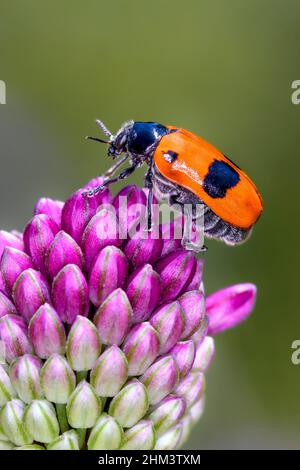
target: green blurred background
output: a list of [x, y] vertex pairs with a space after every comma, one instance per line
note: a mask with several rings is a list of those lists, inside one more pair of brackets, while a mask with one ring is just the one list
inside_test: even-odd
[[[1, 228], [20, 228], [31, 215], [35, 200], [43, 195], [62, 199], [93, 176], [100, 174], [109, 164], [102, 146], [84, 140], [84, 135], [98, 132], [94, 120], [101, 117], [114, 132], [126, 119], [153, 120], [188, 128], [215, 144], [247, 171], [257, 184], [264, 197], [265, 211], [249, 242], [234, 249], [211, 240], [206, 257], [205, 283], [208, 292], [232, 283], [251, 281], [258, 285], [257, 306], [251, 318], [238, 328], [216, 338], [217, 354], [208, 376], [207, 404], [204, 416], [188, 442], [187, 448], [298, 448], [300, 443], [300, 368], [291, 363], [291, 342], [300, 337], [299, 290], [299, 201], [299, 132], [300, 106], [291, 104], [291, 82], [300, 78], [299, 41], [300, 4], [298, 0], [152, 0], [68, 1], [0, 0], [0, 78], [7, 84], [7, 105], [0, 105], [1, 167], [0, 184], [0, 200]], [[132, 180], [142, 183], [142, 172]]]

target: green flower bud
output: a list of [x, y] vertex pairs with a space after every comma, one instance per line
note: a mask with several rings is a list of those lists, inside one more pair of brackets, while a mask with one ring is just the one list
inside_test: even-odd
[[52, 404], [45, 400], [34, 400], [26, 409], [24, 415], [24, 423], [28, 432], [32, 436], [33, 440], [44, 443], [48, 443], [54, 440], [59, 434], [59, 424], [56, 415], [55, 410]]
[[4, 441], [0, 440], [0, 450], [10, 450], [14, 449], [14, 444], [12, 442], [8, 441]]
[[67, 355], [68, 361], [73, 370], [80, 371], [88, 370], [92, 369], [101, 351], [101, 345], [98, 330], [92, 322], [83, 316], [78, 315], [69, 333], [67, 343]]
[[20, 398], [26, 403], [30, 403], [32, 400], [42, 398], [42, 392], [40, 382], [39, 373], [41, 366], [41, 360], [38, 358], [30, 354], [26, 354], [18, 358], [17, 358], [11, 363], [9, 373], [11, 381]]
[[88, 450], [114, 450], [119, 449], [122, 442], [123, 436], [123, 431], [121, 427], [115, 419], [103, 412], [96, 424], [92, 430], [88, 440]]
[[79, 442], [77, 433], [73, 430], [65, 432], [51, 443], [47, 445], [47, 450], [79, 450]]
[[69, 424], [74, 428], [90, 428], [94, 426], [100, 414], [102, 409], [102, 405], [101, 401], [97, 396], [94, 390], [90, 384], [83, 380], [77, 386], [68, 399], [66, 411]]
[[153, 425], [151, 421], [147, 420], [142, 420], [134, 426], [127, 430], [124, 435], [124, 441], [122, 446], [121, 446], [120, 450], [150, 450], [154, 449], [155, 443], [155, 433]]
[[0, 406], [2, 406], [7, 402], [11, 400], [16, 397], [16, 393], [12, 385], [9, 377], [7, 373], [2, 365], [0, 365]]
[[96, 362], [95, 366], [91, 372], [90, 380], [98, 395], [102, 397], [114, 397], [119, 391], [126, 381], [128, 376], [128, 365], [127, 360], [123, 352], [115, 344], [104, 351]]
[[43, 366], [40, 373], [41, 384], [44, 393], [47, 400], [56, 403], [63, 404], [67, 403], [68, 398], [74, 389], [76, 382], [75, 374], [68, 363], [65, 358], [57, 354], [53, 354], [48, 359]]
[[130, 427], [136, 424], [145, 415], [148, 410], [149, 404], [147, 391], [145, 386], [137, 379], [134, 379], [127, 383], [122, 389], [113, 399], [110, 404], [108, 413], [116, 419], [121, 426], [126, 427]]
[[11, 442], [18, 446], [26, 445], [27, 444], [31, 444], [33, 440], [27, 431], [23, 421], [25, 405], [22, 401], [18, 399], [14, 399], [6, 403], [0, 412], [0, 425], [2, 430]]
[[175, 426], [171, 428], [158, 439], [155, 446], [155, 450], [171, 450], [176, 449], [181, 438], [182, 432], [182, 427], [181, 423], [180, 423]]

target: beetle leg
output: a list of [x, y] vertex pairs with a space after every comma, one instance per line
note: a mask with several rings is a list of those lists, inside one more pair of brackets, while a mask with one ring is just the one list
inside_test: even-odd
[[103, 184], [97, 187], [90, 190], [87, 190], [83, 195], [88, 197], [92, 197], [96, 195], [98, 193], [102, 191], [108, 186], [126, 178], [130, 175], [137, 169], [138, 165], [131, 165], [133, 166], [127, 168], [121, 172], [118, 176], [113, 178], [109, 178], [106, 180], [104, 180]]
[[128, 155], [125, 155], [119, 160], [104, 173], [103, 176], [104, 180], [109, 177], [113, 176], [117, 169], [125, 162], [128, 157]]
[[203, 252], [207, 251], [207, 247], [204, 245], [201, 246], [192, 240], [191, 239], [192, 229], [193, 219], [192, 212], [193, 214], [192, 207], [190, 208], [185, 208], [184, 215], [185, 215], [184, 228], [182, 240], [182, 246], [188, 250], [196, 252]]
[[145, 176], [145, 186], [148, 190], [147, 203], [147, 229], [146, 229], [149, 233], [152, 229], [152, 212], [153, 192], [153, 182], [152, 167], [150, 166]]

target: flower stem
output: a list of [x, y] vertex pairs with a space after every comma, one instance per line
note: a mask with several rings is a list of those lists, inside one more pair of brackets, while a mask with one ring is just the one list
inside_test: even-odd
[[76, 380], [77, 384], [81, 381], [86, 379], [88, 374], [88, 371], [84, 371], [86, 370], [82, 371], [77, 371], [76, 376]]
[[86, 432], [87, 430], [83, 428], [79, 429], [77, 429], [78, 438], [79, 444], [79, 449], [83, 450], [85, 446], [85, 442]]
[[56, 403], [56, 411], [60, 427], [61, 433], [62, 433], [68, 430], [69, 428], [69, 426], [66, 414], [66, 405], [64, 404], [60, 404]]

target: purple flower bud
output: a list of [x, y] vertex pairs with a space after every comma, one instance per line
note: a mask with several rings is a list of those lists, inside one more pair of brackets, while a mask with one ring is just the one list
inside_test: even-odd
[[146, 232], [140, 231], [135, 234], [133, 238], [129, 239], [126, 245], [125, 244], [124, 252], [133, 267], [134, 266], [135, 268], [147, 263], [152, 263], [156, 262], [159, 258], [161, 253], [163, 242], [161, 238], [152, 238], [152, 232]]
[[56, 312], [49, 304], [45, 303], [36, 312], [30, 320], [28, 333], [35, 352], [41, 359], [46, 359], [55, 353], [63, 355], [65, 352], [66, 336], [64, 327]]
[[143, 418], [148, 410], [149, 405], [146, 387], [137, 379], [131, 379], [112, 400], [109, 406], [109, 415], [115, 418], [118, 423], [123, 427], [130, 427], [134, 425]]
[[127, 358], [128, 364], [128, 376], [137, 376], [143, 374], [146, 370], [155, 360], [159, 353], [160, 342], [159, 337], [156, 331], [147, 321], [134, 326], [125, 340], [122, 348]]
[[69, 333], [67, 343], [67, 355], [68, 361], [74, 371], [86, 371], [92, 369], [101, 352], [101, 348], [99, 336], [97, 329], [93, 323], [85, 317], [78, 315]]
[[202, 372], [205, 372], [208, 368], [214, 356], [215, 350], [214, 341], [212, 337], [208, 336], [207, 336], [199, 346], [197, 347], [196, 354], [193, 366], [193, 370], [198, 370]]
[[58, 314], [63, 321], [69, 324], [73, 323], [77, 315], [87, 316], [89, 311], [89, 307], [88, 288], [86, 280], [81, 271], [77, 265], [69, 264], [62, 269], [56, 276], [53, 281], [52, 288], [52, 297], [53, 305]]
[[134, 228], [139, 226], [141, 222], [145, 220], [146, 211], [147, 205], [147, 198], [143, 190], [134, 185], [129, 185], [121, 190], [115, 197], [113, 204], [116, 210], [119, 222], [119, 231], [121, 239], [128, 239], [128, 232], [134, 230]]
[[49, 301], [49, 295], [48, 286], [42, 275], [37, 271], [30, 268], [22, 272], [15, 282], [12, 293], [15, 305], [18, 311], [24, 318], [28, 322], [41, 305]]
[[181, 243], [183, 230], [183, 217], [177, 217], [174, 221], [161, 224], [161, 236], [163, 241], [163, 245], [161, 255], [163, 257], [168, 254], [175, 251], [181, 247]]
[[161, 288], [160, 277], [153, 269], [151, 265], [147, 264], [133, 272], [128, 281], [126, 291], [127, 295], [132, 307], [133, 313], [133, 322], [140, 322], [148, 319], [160, 300]]
[[14, 360], [11, 364], [9, 373], [11, 381], [14, 387], [22, 401], [29, 404], [32, 400], [42, 398], [42, 394], [39, 376], [39, 372], [42, 364], [40, 359], [30, 354], [26, 354]]
[[27, 353], [32, 353], [32, 348], [25, 331], [26, 327], [22, 319], [14, 315], [6, 315], [0, 319], [0, 338], [3, 342], [5, 347], [5, 353], [6, 361], [10, 363], [14, 359], [17, 357]]
[[160, 354], [163, 354], [169, 351], [177, 342], [180, 338], [185, 327], [185, 320], [183, 312], [179, 302], [175, 301], [158, 308], [154, 313], [150, 320], [151, 325], [155, 328], [159, 335], [160, 341]]
[[151, 420], [154, 425], [156, 436], [159, 437], [164, 434], [167, 430], [178, 422], [184, 414], [186, 407], [184, 400], [180, 397], [169, 395], [159, 403], [151, 413], [146, 417]]
[[68, 264], [72, 264], [77, 265], [81, 270], [83, 266], [83, 255], [80, 248], [71, 236], [63, 231], [59, 231], [49, 247], [46, 255], [45, 262], [46, 268], [48, 273], [52, 279], [56, 276], [61, 269]]
[[180, 381], [174, 392], [177, 395], [181, 397], [185, 400], [187, 407], [190, 408], [195, 402], [201, 398], [204, 393], [205, 389], [205, 379], [204, 374], [197, 372], [192, 372], [189, 374]]
[[99, 308], [94, 318], [94, 322], [99, 332], [101, 342], [108, 345], [114, 344], [119, 345], [122, 343], [127, 333], [132, 317], [132, 309], [126, 294], [122, 289], [118, 288], [109, 295]]
[[248, 317], [254, 308], [256, 297], [256, 285], [249, 283], [244, 283], [231, 286], [220, 290], [208, 296], [206, 300], [206, 308], [209, 319], [209, 334], [214, 335], [227, 329], [232, 328]]
[[23, 251], [24, 249], [23, 239], [20, 239], [19, 237], [12, 233], [2, 230], [0, 230], [0, 259], [4, 251], [5, 247], [10, 247]]
[[196, 350], [193, 340], [183, 341], [179, 342], [171, 349], [170, 353], [176, 361], [179, 369], [179, 374], [181, 378], [188, 374], [192, 368], [194, 363], [195, 356]]
[[0, 273], [0, 292], [4, 293], [5, 294], [9, 295], [7, 287], [6, 287], [4, 279], [1, 270]]
[[26, 252], [30, 255], [35, 266], [38, 269], [45, 275], [45, 256], [46, 252], [53, 240], [55, 236], [59, 230], [59, 226], [49, 216], [44, 214], [40, 214], [33, 217], [29, 223], [26, 226], [24, 230], [24, 243]]
[[5, 294], [0, 291], [0, 318], [8, 314], [15, 314], [17, 313], [16, 309], [14, 305]]
[[116, 215], [111, 209], [106, 208], [102, 209], [91, 219], [83, 233], [81, 246], [85, 257], [86, 267], [89, 271], [95, 258], [99, 251], [106, 246], [111, 245], [120, 246], [122, 241], [118, 239], [118, 224]]
[[65, 404], [75, 387], [76, 381], [75, 375], [65, 358], [57, 354], [54, 354], [49, 357], [42, 367], [40, 374], [40, 378], [43, 391], [47, 399], [52, 402], [60, 404]]
[[171, 392], [177, 384], [179, 376], [179, 372], [177, 364], [175, 360], [172, 356], [168, 355], [160, 358], [153, 364], [149, 367], [145, 373], [140, 377], [141, 382], [145, 385], [148, 393], [149, 403], [153, 405], [157, 404]]
[[40, 198], [36, 204], [34, 210], [34, 215], [45, 214], [51, 218], [53, 220], [54, 220], [59, 227], [61, 226], [61, 219], [62, 211], [64, 204], [62, 201], [54, 200], [50, 198], [47, 198], [43, 197], [45, 198]]
[[90, 273], [89, 280], [89, 298], [94, 305], [98, 307], [106, 298], [112, 292], [116, 289], [123, 286], [126, 279], [128, 268], [128, 264], [125, 256], [121, 250], [114, 246], [108, 246], [103, 248], [96, 258]]
[[119, 450], [153, 450], [155, 443], [155, 433], [153, 425], [150, 420], [141, 420], [134, 426], [129, 429], [125, 431], [123, 442]]
[[0, 263], [0, 269], [8, 292], [10, 293], [16, 280], [23, 271], [29, 268], [33, 268], [33, 264], [29, 256], [23, 252], [17, 249], [10, 247], [4, 248], [4, 251]]
[[194, 275], [195, 269], [195, 258], [192, 253], [184, 250], [178, 250], [167, 255], [156, 264], [156, 270], [160, 275], [162, 283], [162, 295], [161, 302], [165, 302], [173, 300], [184, 291], [186, 286], [189, 285]]
[[203, 274], [205, 261], [202, 259], [197, 258], [196, 261], [196, 265], [195, 272], [190, 284], [186, 287], [186, 291], [199, 290], [200, 290]]
[[190, 339], [192, 339], [196, 347], [203, 341], [206, 336], [208, 332], [208, 322], [209, 324], [208, 316], [206, 315], [204, 315], [204, 317], [199, 326], [195, 332], [191, 337]]
[[184, 293], [178, 300], [183, 310], [186, 320], [184, 329], [182, 333], [181, 339], [187, 339], [196, 331], [204, 317], [205, 313], [205, 300], [203, 295], [200, 291], [197, 290]]
[[126, 381], [128, 376], [128, 366], [126, 358], [124, 354], [117, 346], [113, 345], [102, 353], [91, 372], [90, 381], [97, 394], [102, 397], [112, 397], [116, 395], [122, 387]]

